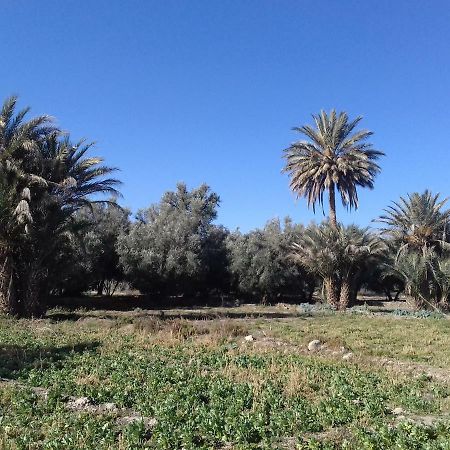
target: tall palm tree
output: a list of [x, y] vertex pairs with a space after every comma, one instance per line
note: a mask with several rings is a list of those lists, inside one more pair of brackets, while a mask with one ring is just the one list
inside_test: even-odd
[[7, 312], [14, 312], [16, 303], [14, 281], [14, 247], [21, 236], [27, 232], [33, 219], [29, 210], [34, 188], [46, 185], [46, 180], [29, 168], [39, 157], [39, 144], [47, 135], [55, 130], [48, 115], [39, 116], [28, 121], [24, 120], [30, 108], [27, 108], [16, 113], [17, 97], [11, 97], [5, 100], [0, 112], [0, 310]]
[[376, 162], [379, 157], [385, 155], [381, 151], [375, 150], [367, 140], [374, 133], [366, 130], [354, 131], [362, 117], [349, 121], [347, 113], [333, 110], [328, 114], [323, 110], [317, 115], [313, 115], [315, 127], [307, 125], [292, 128], [308, 138], [294, 143], [284, 151], [286, 162], [283, 172], [288, 173], [290, 178], [290, 188], [298, 196], [306, 197], [309, 206], [315, 210], [316, 202], [323, 207], [323, 199], [325, 191], [329, 197], [329, 216], [332, 226], [337, 227], [335, 196], [336, 187], [340, 195], [343, 205], [352, 208], [358, 208], [358, 198], [357, 187], [364, 187], [373, 188], [374, 179], [380, 168]]

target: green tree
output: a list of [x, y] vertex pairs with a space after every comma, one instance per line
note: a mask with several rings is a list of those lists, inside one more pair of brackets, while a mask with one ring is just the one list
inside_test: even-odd
[[16, 112], [17, 97], [9, 97], [4, 103], [0, 113], [0, 310], [7, 313], [16, 313], [19, 299], [16, 294], [16, 277], [15, 270], [17, 254], [17, 246], [20, 241], [28, 232], [33, 219], [30, 209], [30, 205], [34, 199], [34, 192], [36, 188], [48, 186], [45, 178], [40, 175], [35, 163], [40, 158], [39, 149], [39, 143], [50, 133], [55, 131], [48, 116], [41, 116], [25, 121], [29, 108]]
[[97, 291], [97, 295], [112, 295], [116, 289], [119, 282], [123, 280], [124, 276], [123, 271], [119, 263], [119, 256], [116, 249], [119, 236], [128, 232], [130, 225], [129, 219], [130, 211], [123, 209], [116, 205], [113, 199], [111, 203], [103, 204], [97, 204], [90, 208], [83, 208], [76, 216], [76, 220], [84, 227], [83, 240], [84, 254], [87, 261], [89, 261], [90, 272], [89, 277], [90, 283]]
[[357, 292], [360, 287], [359, 281], [362, 273], [368, 265], [373, 264], [383, 251], [383, 247], [379, 239], [366, 229], [362, 229], [354, 225], [345, 227], [341, 225], [334, 227], [329, 222], [325, 222], [320, 225], [312, 225], [306, 229], [299, 242], [293, 243], [291, 258], [312, 274], [319, 276], [322, 280], [326, 299], [329, 305], [337, 309], [346, 309], [352, 298], [356, 300]]
[[19, 313], [25, 315], [41, 315], [45, 309], [44, 299], [49, 292], [48, 277], [50, 271], [59, 270], [54, 264], [61, 249], [67, 249], [66, 239], [74, 243], [73, 237], [69, 236], [78, 227], [74, 227], [75, 214], [82, 208], [90, 209], [97, 205], [110, 202], [100, 199], [99, 194], [120, 195], [116, 189], [119, 181], [109, 176], [116, 169], [103, 165], [103, 158], [86, 156], [94, 144], [86, 144], [83, 140], [73, 145], [68, 136], [55, 132], [46, 136], [39, 146], [39, 156], [35, 164], [47, 183], [35, 191], [35, 199], [30, 210], [34, 222], [29, 228], [29, 232], [20, 243], [18, 250], [21, 256], [21, 263], [18, 269], [19, 291], [21, 295], [22, 306]]
[[317, 115], [313, 115], [315, 127], [307, 125], [293, 129], [303, 135], [308, 139], [293, 143], [285, 152], [286, 163], [283, 171], [289, 174], [291, 190], [299, 197], [306, 197], [309, 206], [315, 207], [316, 203], [323, 206], [324, 193], [328, 192], [329, 202], [329, 216], [332, 226], [337, 227], [335, 195], [335, 189], [339, 192], [343, 205], [352, 208], [358, 208], [358, 198], [357, 187], [364, 187], [373, 188], [374, 179], [380, 168], [376, 162], [383, 153], [373, 148], [367, 139], [374, 133], [366, 130], [354, 131], [362, 117], [349, 121], [347, 113], [332, 111], [328, 114], [323, 111]]
[[303, 231], [303, 227], [299, 225], [294, 225], [289, 218], [285, 218], [284, 227], [278, 219], [270, 220], [263, 229], [258, 229], [244, 234], [238, 231], [231, 233], [227, 241], [230, 263], [230, 270], [234, 287], [242, 295], [252, 298], [258, 298], [262, 302], [272, 301], [283, 296], [294, 296], [303, 300], [311, 300], [315, 285], [314, 280], [288, 257], [293, 243]]
[[433, 195], [430, 191], [426, 190], [422, 194], [418, 193], [408, 194], [407, 198], [401, 197], [398, 202], [394, 202], [384, 210], [385, 214], [379, 217], [378, 221], [384, 224], [383, 234], [391, 239], [398, 247], [400, 251], [410, 250], [424, 253], [430, 249], [438, 251], [442, 251], [449, 248], [447, 240], [450, 217], [450, 210], [442, 210], [446, 204], [447, 199], [440, 199], [439, 194]]
[[102, 200], [93, 200], [93, 196], [101, 193], [118, 194], [115, 187], [119, 181], [107, 176], [115, 169], [104, 166], [100, 157], [85, 157], [91, 146], [83, 142], [73, 145], [68, 137], [52, 126], [46, 115], [24, 122], [28, 109], [15, 113], [17, 99], [13, 97], [6, 101], [0, 114], [0, 307], [3, 312], [24, 315], [40, 315], [43, 311], [44, 303], [41, 297], [44, 293], [49, 270], [60, 245], [60, 237], [68, 233], [73, 214], [80, 208]]
[[448, 235], [450, 211], [444, 209], [447, 199], [440, 199], [438, 194], [434, 195], [427, 190], [421, 194], [417, 193], [409, 194], [406, 198], [402, 197], [386, 209], [384, 214], [378, 220], [384, 224], [383, 233], [396, 248], [396, 254], [388, 266], [391, 272], [401, 279], [405, 286], [405, 291], [412, 300], [415, 307], [448, 308], [449, 286], [448, 279], [450, 263], [450, 246], [448, 240]]
[[165, 192], [160, 202], [137, 213], [137, 221], [130, 227], [130, 232], [119, 237], [117, 248], [120, 256], [120, 261], [128, 278], [135, 287], [146, 293], [192, 294], [204, 288], [208, 275], [208, 268], [206, 261], [209, 256], [208, 244], [215, 229], [212, 223], [216, 216], [220, 198], [206, 184], [189, 191], [184, 183], [178, 183], [176, 192]]

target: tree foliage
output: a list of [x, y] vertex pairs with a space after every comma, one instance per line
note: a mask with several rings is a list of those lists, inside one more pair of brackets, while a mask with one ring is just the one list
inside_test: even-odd
[[17, 99], [13, 97], [5, 101], [0, 117], [0, 219], [2, 227], [0, 233], [0, 304], [4, 312], [25, 315], [38, 315], [42, 313], [44, 304], [42, 298], [45, 294], [49, 270], [64, 237], [70, 230], [69, 226], [73, 215], [78, 209], [94, 202], [92, 195], [101, 193], [118, 194], [115, 188], [117, 180], [108, 176], [114, 169], [102, 165], [102, 158], [85, 156], [92, 145], [81, 142], [73, 145], [68, 137], [53, 126], [46, 115], [24, 122], [28, 109], [15, 113]]
[[131, 225], [130, 233], [119, 238], [118, 249], [121, 263], [128, 278], [135, 287], [146, 293], [190, 294], [207, 285], [208, 277], [212, 276], [212, 267], [207, 265], [207, 260], [212, 258], [215, 251], [209, 244], [220, 242], [223, 229], [219, 229], [212, 223], [216, 216], [220, 198], [206, 185], [202, 185], [195, 189], [189, 191], [184, 183], [178, 183], [176, 191], [166, 192], [159, 203], [139, 212], [135, 223]]
[[302, 300], [311, 300], [315, 285], [314, 279], [288, 258], [293, 241], [303, 232], [303, 227], [299, 225], [294, 225], [288, 217], [282, 226], [279, 220], [275, 219], [267, 223], [263, 229], [258, 229], [245, 234], [238, 231], [231, 233], [227, 241], [227, 246], [230, 257], [230, 269], [234, 288], [242, 295], [262, 301], [269, 301], [289, 295]]
[[356, 298], [357, 293], [362, 284], [363, 274], [372, 264], [376, 264], [378, 259], [383, 252], [383, 246], [380, 239], [366, 229], [362, 229], [354, 225], [346, 226], [340, 225], [336, 228], [327, 221], [319, 225], [312, 225], [306, 229], [300, 240], [292, 245], [292, 259], [311, 273], [317, 275], [322, 279], [326, 299], [332, 307], [344, 309], [348, 306], [351, 300]]
[[288, 173], [290, 178], [290, 188], [299, 197], [306, 197], [308, 205], [315, 208], [316, 203], [323, 205], [324, 192], [328, 192], [330, 207], [330, 221], [333, 226], [337, 226], [335, 199], [335, 188], [339, 192], [343, 205], [356, 209], [358, 205], [358, 198], [357, 187], [364, 187], [373, 188], [374, 179], [380, 168], [376, 162], [383, 153], [373, 148], [367, 139], [374, 133], [366, 130], [354, 131], [362, 118], [358, 117], [350, 122], [347, 113], [333, 110], [328, 114], [324, 111], [312, 116], [314, 120], [314, 127], [306, 125], [293, 129], [305, 136], [306, 140], [297, 141], [285, 150], [286, 163], [283, 171]]
[[410, 194], [386, 209], [384, 214], [379, 219], [385, 226], [383, 233], [388, 236], [396, 249], [396, 254], [389, 265], [389, 272], [402, 280], [406, 292], [413, 301], [415, 307], [439, 307], [447, 309], [449, 301], [449, 288], [450, 246], [448, 240], [448, 224], [450, 217], [450, 210], [444, 210], [447, 199], [441, 200], [438, 194], [434, 195], [427, 190], [423, 194], [416, 193]]

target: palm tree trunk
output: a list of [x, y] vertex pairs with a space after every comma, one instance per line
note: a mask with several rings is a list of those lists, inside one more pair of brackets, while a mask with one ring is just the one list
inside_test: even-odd
[[336, 207], [335, 196], [335, 184], [332, 182], [329, 187], [329, 214], [330, 224], [335, 228], [337, 228]]
[[325, 294], [327, 302], [329, 305], [335, 308], [339, 305], [337, 293], [337, 288], [335, 280], [333, 277], [325, 277], [324, 280]]
[[23, 307], [21, 313], [22, 317], [42, 317], [45, 315], [46, 307], [41, 295], [42, 294], [41, 283], [42, 279], [40, 269], [36, 264], [31, 264], [27, 271], [23, 276], [20, 284], [22, 289], [21, 296], [23, 303]]
[[339, 305], [339, 309], [341, 310], [345, 310], [348, 306], [351, 300], [352, 288], [350, 280], [348, 277], [344, 277], [342, 280], [340, 294]]
[[0, 252], [0, 312], [6, 314], [15, 315], [17, 312], [17, 305], [13, 274], [13, 264], [11, 256], [5, 249]]

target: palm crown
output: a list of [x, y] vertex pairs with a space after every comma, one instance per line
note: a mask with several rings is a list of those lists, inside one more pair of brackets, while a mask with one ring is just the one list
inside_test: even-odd
[[289, 174], [290, 180], [290, 188], [299, 196], [306, 197], [309, 206], [315, 207], [316, 203], [323, 205], [324, 192], [328, 190], [330, 206], [330, 220], [333, 225], [337, 226], [335, 207], [335, 187], [339, 191], [343, 205], [356, 209], [358, 205], [358, 198], [357, 187], [364, 187], [373, 188], [374, 179], [380, 168], [375, 161], [385, 153], [375, 150], [367, 140], [373, 133], [366, 130], [354, 131], [356, 127], [362, 118], [358, 117], [350, 122], [347, 113], [332, 111], [328, 114], [324, 111], [317, 115], [313, 115], [315, 128], [308, 125], [293, 128], [309, 139], [293, 143], [285, 152], [286, 163], [283, 171]]
[[400, 250], [419, 250], [424, 251], [429, 248], [442, 250], [444, 248], [448, 248], [447, 238], [448, 224], [450, 220], [450, 210], [443, 210], [448, 199], [440, 199], [438, 194], [434, 195], [427, 190], [421, 194], [417, 193], [409, 194], [407, 198], [401, 197], [399, 202], [395, 202], [385, 210], [385, 214], [377, 220], [385, 225], [383, 233], [391, 237], [396, 243], [400, 245]]

